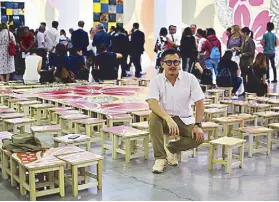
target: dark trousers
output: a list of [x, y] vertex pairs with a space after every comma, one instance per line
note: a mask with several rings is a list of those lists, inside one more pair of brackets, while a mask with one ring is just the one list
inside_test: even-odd
[[128, 68], [127, 61], [127, 57], [129, 56], [122, 54], [123, 56], [123, 58], [119, 59], [118, 66], [121, 66], [122, 72], [122, 77], [126, 77], [127, 75]]
[[182, 60], [182, 67], [183, 71], [190, 72], [188, 73], [192, 73], [193, 67], [193, 65], [195, 60], [192, 58], [183, 57]]
[[269, 61], [270, 61], [272, 69], [273, 69], [274, 79], [276, 82], [277, 80], [277, 73], [275, 65], [275, 53], [273, 54], [265, 54], [266, 58], [267, 68], [267, 80], [271, 79], [270, 78], [269, 67]]
[[47, 50], [45, 49], [40, 48], [42, 49], [38, 49], [38, 55], [42, 57], [42, 69], [47, 70], [46, 66], [47, 58]]
[[233, 84], [233, 88], [232, 92], [234, 95], [239, 88], [241, 86], [242, 80], [240, 77], [236, 77]]
[[141, 59], [141, 53], [136, 53], [132, 55], [132, 60], [135, 67], [136, 73], [135, 71], [135, 76], [138, 77], [142, 76], [139, 74], [142, 72]]

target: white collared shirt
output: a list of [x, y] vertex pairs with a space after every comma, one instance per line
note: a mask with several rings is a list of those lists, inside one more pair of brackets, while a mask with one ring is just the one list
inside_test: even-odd
[[191, 74], [186, 72], [180, 71], [177, 79], [174, 86], [169, 82], [164, 73], [158, 75], [153, 79], [151, 81], [149, 86], [149, 90], [147, 100], [154, 99], [158, 100], [162, 108], [172, 117], [176, 116], [180, 117], [183, 122], [187, 125], [193, 124], [195, 123], [195, 119], [193, 115], [193, 111], [191, 105], [192, 102], [196, 102], [200, 100], [204, 99], [204, 94], [195, 76]]
[[[51, 28], [47, 31], [46, 32], [47, 37], [49, 38], [51, 43], [49, 43], [53, 46], [56, 46], [59, 42], [60, 34], [58, 30], [52, 27], [53, 28]], [[51, 49], [52, 49], [52, 47], [48, 47]], [[54, 53], [54, 50], [53, 51]]]
[[177, 45], [175, 46], [180, 46], [181, 36], [180, 36], [177, 34], [168, 34], [167, 37]]

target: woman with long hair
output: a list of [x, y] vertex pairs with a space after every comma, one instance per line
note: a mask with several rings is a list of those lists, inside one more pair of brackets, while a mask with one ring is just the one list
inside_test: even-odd
[[197, 49], [195, 37], [192, 35], [192, 31], [190, 27], [188, 27], [184, 29], [181, 40], [180, 47], [180, 51], [182, 59], [182, 67], [183, 71], [192, 72], [193, 65], [195, 61], [197, 58], [197, 53], [198, 55]]
[[63, 82], [61, 81], [68, 82], [70, 79], [70, 75], [68, 70], [70, 69], [70, 61], [68, 56], [67, 55], [67, 51], [66, 47], [62, 44], [58, 44], [56, 47], [56, 55], [53, 59], [55, 60], [52, 63], [53, 65], [56, 69], [54, 73], [55, 78], [57, 82]]
[[240, 50], [241, 54], [239, 55], [240, 57], [240, 63], [241, 75], [243, 79], [244, 85], [245, 88], [246, 84], [246, 76], [248, 72], [248, 68], [253, 64], [253, 62], [255, 55], [255, 43], [253, 39], [253, 32], [247, 27], [245, 27], [241, 29], [242, 39], [243, 37], [243, 42]]
[[253, 93], [257, 93], [258, 96], [263, 96], [267, 93], [268, 89], [267, 81], [266, 76], [266, 66], [267, 68], [266, 60], [266, 56], [262, 53], [258, 53], [258, 54], [256, 57], [255, 61], [252, 66], [248, 69], [248, 73], [246, 78], [247, 84], [247, 88], [246, 92]]
[[240, 51], [240, 49], [242, 45], [242, 40], [243, 42], [240, 31], [240, 27], [237, 25], [233, 25], [231, 28], [231, 34], [229, 39], [228, 40], [227, 49], [229, 49], [235, 51]]

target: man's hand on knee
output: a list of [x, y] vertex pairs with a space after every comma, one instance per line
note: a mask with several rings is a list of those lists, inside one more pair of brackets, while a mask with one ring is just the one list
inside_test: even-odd
[[203, 130], [199, 127], [195, 126], [192, 131], [192, 138], [197, 140], [195, 141], [199, 144], [203, 143], [204, 139], [204, 134]]
[[170, 117], [166, 119], [167, 124], [169, 129], [169, 132], [170, 136], [174, 136], [179, 135], [179, 130], [178, 126], [174, 120]]

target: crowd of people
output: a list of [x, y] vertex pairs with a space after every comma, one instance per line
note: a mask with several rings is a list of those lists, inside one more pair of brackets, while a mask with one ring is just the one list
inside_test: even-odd
[[[275, 54], [276, 48], [279, 44], [276, 35], [272, 32], [274, 28], [274, 24], [270, 21], [267, 25], [267, 31], [262, 38], [261, 43], [264, 49], [263, 53], [256, 54], [256, 47], [253, 38], [253, 32], [247, 27], [240, 28], [237, 24], [227, 29], [227, 42], [226, 49], [222, 56], [222, 48], [220, 40], [217, 37], [214, 28], [208, 28], [205, 30], [199, 28], [194, 24], [185, 28], [181, 36], [177, 33], [177, 27], [171, 24], [168, 30], [164, 26], [160, 31], [159, 36], [156, 41], [154, 50], [157, 54], [156, 68], [160, 74], [163, 70], [161, 63], [161, 56], [164, 51], [171, 49], [175, 49], [179, 51], [182, 59], [182, 70], [193, 74], [199, 79], [201, 84], [210, 85], [216, 85], [220, 87], [232, 87], [233, 99], [238, 99], [238, 96], [243, 95], [245, 92], [256, 93], [260, 96], [265, 95], [268, 91], [268, 82], [277, 83], [277, 74], [275, 64]], [[269, 74], [269, 64], [271, 64], [274, 79], [271, 82]]]
[[[39, 82], [43, 83], [52, 82], [75, 82], [77, 79], [82, 80], [89, 80], [99, 82], [106, 80], [115, 80], [121, 77], [131, 76], [130, 66], [134, 63], [135, 69], [135, 76], [139, 78], [145, 74], [142, 70], [141, 63], [141, 56], [144, 52], [145, 36], [143, 32], [139, 30], [139, 23], [133, 23], [133, 29], [128, 33], [123, 27], [112, 27], [107, 31], [101, 23], [92, 28], [88, 34], [84, 29], [84, 21], [78, 21], [78, 29], [69, 29], [70, 37], [68, 37], [64, 29], [59, 30], [59, 22], [53, 20], [51, 27], [47, 27], [46, 23], [42, 22], [37, 30], [33, 30], [26, 26], [15, 29], [12, 25], [8, 27], [4, 22], [0, 26], [0, 81], [9, 81], [13, 76], [22, 75], [25, 83], [34, 83]], [[8, 50], [12, 42], [16, 49], [16, 54], [11, 54]], [[118, 68], [121, 67], [122, 73], [118, 77]]]

